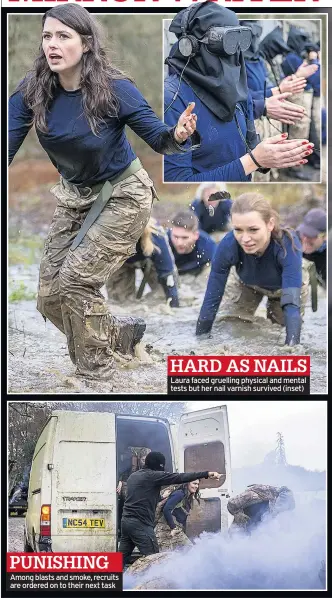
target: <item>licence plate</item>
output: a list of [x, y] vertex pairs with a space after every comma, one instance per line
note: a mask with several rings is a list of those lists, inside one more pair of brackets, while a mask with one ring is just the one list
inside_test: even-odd
[[105, 528], [105, 519], [78, 518], [63, 518], [63, 528]]

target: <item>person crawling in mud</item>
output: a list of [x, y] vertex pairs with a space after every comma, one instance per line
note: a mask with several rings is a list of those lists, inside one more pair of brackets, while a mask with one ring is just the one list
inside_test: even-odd
[[[136, 253], [126, 260], [126, 262], [107, 280], [106, 285], [109, 300], [122, 301], [135, 296], [139, 299], [141, 298], [146, 284], [149, 285], [152, 291], [156, 291], [160, 285], [164, 291], [165, 297], [171, 307], [175, 308], [179, 307], [177, 272], [173, 254], [169, 244], [168, 237], [162, 226], [158, 225], [157, 221], [151, 217], [140, 238], [136, 245]], [[137, 268], [143, 270], [143, 279], [136, 295], [135, 278]]]
[[263, 297], [267, 297], [267, 319], [286, 328], [286, 345], [294, 346], [300, 343], [302, 321], [309, 290], [309, 279], [308, 262], [302, 259], [302, 249], [296, 231], [281, 226], [279, 216], [262, 194], [257, 193], [244, 193], [234, 201], [231, 211], [233, 231], [229, 232], [219, 244], [213, 261], [205, 295], [197, 323], [196, 332], [198, 336], [210, 332], [221, 302], [220, 319], [231, 318], [252, 322], [257, 308]]
[[186, 527], [187, 519], [194, 505], [194, 500], [196, 500], [198, 505], [200, 504], [199, 485], [199, 478], [190, 482], [183, 484], [174, 490], [159, 503], [156, 512], [156, 521], [155, 532], [160, 551], [173, 550], [178, 547], [192, 545], [191, 541], [186, 534]]
[[180, 277], [185, 276], [188, 281], [188, 275], [192, 275], [195, 279], [207, 277], [211, 263], [215, 253], [217, 246], [214, 240], [205, 232], [199, 229], [199, 220], [192, 210], [185, 210], [177, 213], [171, 220], [171, 226], [168, 232], [169, 243], [174, 256], [176, 266]]
[[276, 517], [281, 513], [295, 508], [295, 501], [292, 491], [285, 486], [279, 487], [268, 485], [253, 484], [248, 486], [244, 492], [230, 499], [227, 504], [227, 508], [230, 514], [235, 516], [230, 528], [230, 533], [241, 530], [249, 534], [264, 521]]
[[37, 310], [66, 335], [71, 360], [76, 366], [76, 374], [98, 380], [111, 380], [114, 369], [114, 352], [132, 354], [135, 346], [142, 338], [146, 325], [141, 318], [117, 318], [111, 315], [100, 289], [135, 251], [136, 244], [148, 222], [155, 193], [153, 183], [134, 152], [125, 134], [126, 124], [157, 153], [182, 153], [193, 149], [190, 138], [199, 142], [193, 104], [181, 114], [175, 126], [169, 128], [157, 117], [135, 85], [131, 78], [113, 66], [108, 60], [95, 17], [79, 5], [71, 3], [49, 9], [42, 17], [42, 41], [32, 69], [9, 98], [9, 164], [34, 123], [41, 145], [60, 174], [60, 181], [50, 190], [58, 202], [45, 245], [40, 267]]

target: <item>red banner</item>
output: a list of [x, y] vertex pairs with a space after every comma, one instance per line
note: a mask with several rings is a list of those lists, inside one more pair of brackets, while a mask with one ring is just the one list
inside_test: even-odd
[[10, 573], [14, 572], [18, 573], [29, 572], [68, 572], [73, 571], [82, 572], [119, 573], [123, 571], [123, 553], [19, 553], [7, 553], [6, 559], [7, 572]]
[[194, 376], [199, 375], [218, 376], [222, 375], [245, 376], [265, 375], [290, 376], [288, 375], [306, 376], [310, 376], [310, 356], [248, 356], [244, 357], [238, 356], [168, 356], [168, 376]]

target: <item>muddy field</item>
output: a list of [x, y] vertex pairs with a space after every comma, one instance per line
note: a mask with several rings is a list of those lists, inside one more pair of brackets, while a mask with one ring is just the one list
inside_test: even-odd
[[[162, 297], [152, 297], [145, 295], [142, 300], [120, 305], [109, 305], [113, 314], [130, 314], [144, 317], [147, 324], [143, 345], [145, 349], [143, 357], [118, 361], [113, 381], [100, 383], [85, 380], [75, 375], [75, 369], [69, 358], [65, 337], [49, 322], [45, 323], [35, 306], [35, 299], [24, 299], [8, 303], [9, 331], [8, 387], [9, 393], [48, 394], [100, 394], [123, 393], [128, 394], [167, 393], [166, 358], [169, 354], [224, 355], [273, 355], [284, 354], [284, 330], [266, 320], [264, 304], [259, 307], [253, 324], [237, 322], [216, 322], [211, 338], [197, 339], [195, 335], [195, 325], [204, 294], [204, 285], [198, 286], [184, 282], [181, 286], [180, 293], [182, 308], [171, 310]], [[314, 314], [308, 304], [302, 334], [302, 347], [296, 353], [311, 355], [311, 393], [326, 393], [326, 301], [325, 292], [319, 288], [319, 309]], [[23, 285], [26, 297], [33, 297], [37, 290], [38, 265], [28, 266], [10, 266], [9, 271], [9, 285]]]

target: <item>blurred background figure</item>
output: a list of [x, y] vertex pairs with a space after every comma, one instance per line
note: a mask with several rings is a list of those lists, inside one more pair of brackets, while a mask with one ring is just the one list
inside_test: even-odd
[[[305, 109], [305, 116], [301, 123], [297, 123], [289, 126], [289, 139], [297, 138], [300, 135], [304, 135], [311, 141], [315, 143], [315, 151], [308, 159], [309, 164], [318, 170], [320, 167], [320, 161], [319, 152], [321, 136], [320, 78], [320, 64], [318, 58], [319, 46], [312, 41], [307, 30], [291, 25], [288, 36], [287, 44], [290, 49], [289, 53], [285, 57], [281, 65], [282, 70], [286, 76], [294, 76], [311, 68], [315, 67], [314, 72], [307, 77], [307, 86], [296, 96], [294, 96], [289, 100], [302, 105]], [[293, 167], [284, 173], [301, 180], [310, 180], [304, 174], [303, 167]]]
[[[227, 188], [225, 183], [212, 182], [210, 183], [202, 183], [197, 190], [193, 201], [190, 206], [196, 215], [199, 221], [199, 229], [211, 235], [214, 240], [218, 242], [229, 229], [230, 211], [232, 203], [230, 196], [227, 192]], [[225, 192], [225, 199], [212, 201], [209, 201], [210, 196], [218, 192]]]
[[127, 481], [130, 475], [136, 471], [143, 468], [145, 464], [146, 457], [151, 451], [151, 449], [146, 447], [128, 447], [122, 457], [119, 468], [119, 481], [116, 490], [118, 497], [118, 515], [117, 519], [118, 527], [118, 534], [121, 529], [121, 523], [122, 513], [127, 491]]
[[[287, 124], [302, 120], [304, 113], [303, 107], [287, 101], [291, 94], [295, 94], [303, 90], [306, 85], [306, 79], [302, 77], [286, 77], [277, 85], [268, 80], [268, 71], [263, 57], [260, 52], [260, 41], [263, 31], [262, 22], [253, 20], [242, 20], [240, 24], [251, 28], [252, 34], [251, 46], [244, 52], [244, 56], [247, 75], [248, 87], [252, 95], [256, 131], [262, 140], [271, 136], [278, 132], [283, 132], [282, 123]], [[270, 34], [271, 47], [264, 50], [263, 54], [268, 53], [269, 59], [273, 60], [276, 52], [281, 53], [287, 50], [281, 38], [279, 28]], [[256, 171], [253, 176], [254, 182], [268, 182], [271, 178], [271, 171], [265, 174]]]
[[316, 268], [317, 278], [320, 284], [326, 289], [326, 276], [327, 254], [327, 214], [323, 209], [315, 208], [309, 211], [305, 216], [302, 223], [298, 227], [297, 231], [301, 240], [303, 253], [303, 257], [307, 260], [314, 263]]
[[188, 283], [187, 275], [192, 275], [196, 280], [202, 278], [207, 279], [211, 262], [215, 253], [217, 246], [214, 240], [205, 232], [199, 229], [199, 220], [192, 210], [185, 210], [177, 213], [171, 221], [172, 225], [168, 232], [169, 243], [173, 253], [177, 270], [180, 276], [185, 275]]
[[[145, 229], [136, 246], [136, 253], [127, 259], [117, 272], [108, 279], [106, 286], [109, 300], [122, 302], [127, 299], [133, 298], [136, 296], [139, 300], [142, 296], [147, 283], [152, 291], [156, 291], [160, 285], [165, 293], [166, 300], [170, 300], [170, 306], [175, 308], [179, 307], [179, 303], [177, 283], [177, 275], [175, 263], [172, 251], [171, 251], [166, 233], [162, 226], [158, 225], [154, 218], [150, 218], [149, 222]], [[136, 294], [136, 270], [139, 269], [143, 272], [143, 279]]]

